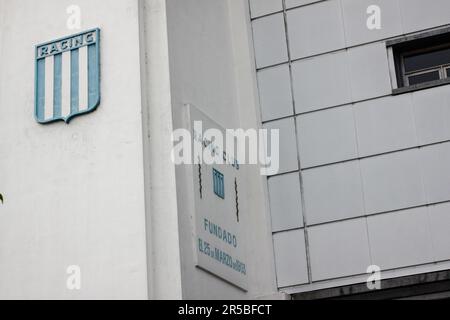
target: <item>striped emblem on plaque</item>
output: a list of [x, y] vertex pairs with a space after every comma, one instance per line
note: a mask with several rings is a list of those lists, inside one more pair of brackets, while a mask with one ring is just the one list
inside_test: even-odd
[[95, 29], [36, 46], [35, 97], [35, 117], [38, 122], [43, 124], [58, 121], [63, 121], [67, 123], [76, 116], [94, 111], [100, 103], [100, 29]]

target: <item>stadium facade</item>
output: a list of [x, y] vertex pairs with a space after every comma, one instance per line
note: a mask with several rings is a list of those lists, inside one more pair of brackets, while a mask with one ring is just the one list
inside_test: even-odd
[[[450, 295], [450, 91], [450, 3], [445, 0], [167, 0], [42, 0], [0, 0], [0, 190], [5, 201], [0, 206], [0, 299], [205, 299], [442, 298]], [[258, 165], [224, 166], [178, 165], [172, 161], [174, 129], [194, 129], [194, 120], [201, 120], [206, 128], [280, 129], [280, 171], [268, 177], [262, 176]], [[69, 24], [74, 13], [79, 15], [79, 26]]]

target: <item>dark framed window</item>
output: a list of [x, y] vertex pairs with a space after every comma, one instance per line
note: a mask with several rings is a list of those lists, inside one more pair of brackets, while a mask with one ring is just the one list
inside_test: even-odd
[[446, 28], [397, 39], [387, 42], [387, 46], [392, 49], [392, 54], [395, 67], [395, 75], [397, 86], [393, 91], [393, 95], [442, 85], [450, 83], [450, 28]]

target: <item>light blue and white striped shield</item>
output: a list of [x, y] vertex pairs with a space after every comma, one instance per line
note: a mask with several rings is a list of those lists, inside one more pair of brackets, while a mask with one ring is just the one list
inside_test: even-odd
[[36, 46], [35, 115], [36, 120], [43, 124], [61, 120], [67, 123], [76, 116], [94, 111], [100, 103], [100, 29], [95, 29]]

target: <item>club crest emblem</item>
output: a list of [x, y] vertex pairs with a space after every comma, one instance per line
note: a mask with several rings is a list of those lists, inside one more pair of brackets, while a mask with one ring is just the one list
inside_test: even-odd
[[36, 46], [35, 95], [35, 117], [38, 123], [44, 124], [59, 121], [69, 122], [74, 117], [94, 111], [100, 103], [100, 29], [95, 29], [42, 44]]

